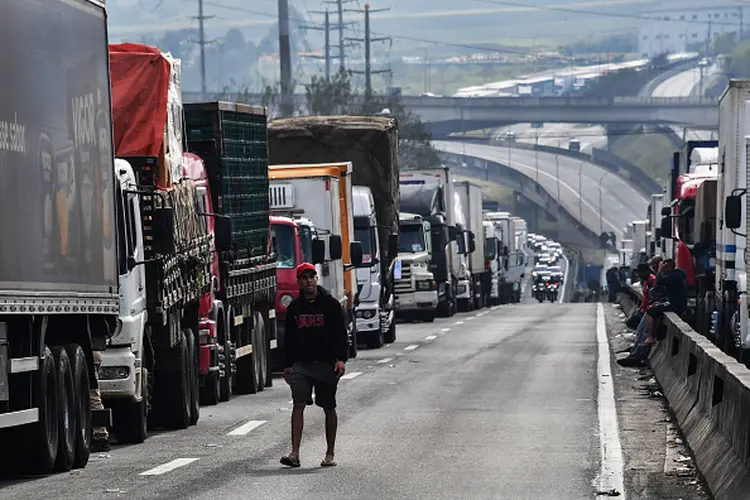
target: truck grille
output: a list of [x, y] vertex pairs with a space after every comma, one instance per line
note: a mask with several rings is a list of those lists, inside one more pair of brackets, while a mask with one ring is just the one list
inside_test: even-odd
[[401, 279], [394, 281], [394, 291], [397, 293], [402, 292], [400, 293], [410, 292], [414, 291], [414, 286], [411, 278], [410, 265], [402, 264]]

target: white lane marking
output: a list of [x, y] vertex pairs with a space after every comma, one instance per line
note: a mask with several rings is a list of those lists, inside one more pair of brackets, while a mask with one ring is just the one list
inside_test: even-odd
[[565, 271], [563, 275], [563, 284], [559, 299], [559, 303], [563, 303], [565, 294], [565, 290], [566, 286], [565, 283], [567, 283], [569, 276], [570, 264], [568, 259], [563, 252], [562, 256], [565, 261]]
[[406, 346], [404, 349], [404, 351], [411, 351], [416, 349], [420, 346], [417, 344], [411, 344], [413, 345]]
[[458, 325], [460, 325], [464, 324], [464, 321], [457, 321], [453, 324]]
[[266, 420], [251, 420], [231, 431], [226, 435], [233, 436], [243, 436], [247, 434], [253, 430], [259, 427], [267, 422]]
[[596, 328], [598, 348], [598, 397], [597, 401], [598, 411], [601, 466], [597, 480], [598, 484], [597, 491], [609, 491], [614, 489], [620, 493], [620, 498], [625, 499], [622, 449], [620, 440], [617, 413], [610, 362], [610, 352], [602, 303], [598, 303]]
[[476, 317], [472, 316], [470, 316], [465, 319], [468, 321], [472, 320]]
[[391, 357], [387, 357], [382, 359], [381, 359], [376, 362], [378, 364], [384, 364], [389, 362], [393, 360], [395, 358]]
[[362, 375], [363, 372], [350, 372], [340, 377], [340, 380], [348, 380], [353, 379], [361, 375]]
[[199, 458], [179, 458], [167, 463], [166, 463], [141, 473], [139, 474], [143, 476], [148, 476], [161, 475], [172, 471], [176, 469], [184, 466], [199, 460]]
[[443, 328], [442, 327], [441, 332], [445, 332], [446, 333], [451, 331], [451, 328]]
[[435, 335], [426, 336], [424, 340], [429, 341], [431, 341], [437, 338], [437, 336]]

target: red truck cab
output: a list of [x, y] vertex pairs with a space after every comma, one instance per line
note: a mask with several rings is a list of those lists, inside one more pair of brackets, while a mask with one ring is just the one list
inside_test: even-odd
[[[204, 215], [202, 218], [207, 226], [207, 233], [212, 236], [211, 250], [213, 257], [210, 268], [211, 274], [211, 289], [201, 296], [199, 304], [199, 379], [201, 404], [211, 405], [227, 399], [228, 393], [222, 397], [220, 387], [221, 379], [227, 376], [228, 369], [224, 359], [226, 345], [223, 341], [226, 322], [222, 302], [216, 298], [215, 293], [220, 285], [220, 275], [218, 257], [215, 245], [215, 222], [213, 216]], [[202, 159], [193, 153], [183, 153], [183, 175], [195, 183], [198, 195], [196, 211], [200, 214], [214, 214], [211, 194], [206, 167]]]

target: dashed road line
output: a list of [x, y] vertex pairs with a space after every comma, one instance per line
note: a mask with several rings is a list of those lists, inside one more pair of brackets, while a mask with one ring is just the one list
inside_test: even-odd
[[468, 321], [475, 319], [475, 316], [470, 316], [465, 319]]
[[411, 351], [416, 349], [420, 346], [417, 344], [411, 344], [413, 345], [406, 346], [404, 349], [404, 351]]
[[200, 459], [198, 458], [179, 458], [169, 462], [161, 465], [154, 468], [141, 473], [139, 475], [145, 476], [149, 476], [162, 475], [166, 473], [170, 472], [178, 468], [183, 467]]
[[267, 422], [266, 420], [251, 420], [231, 431], [226, 435], [233, 436], [243, 436], [247, 434], [253, 430], [259, 427]]
[[391, 357], [387, 357], [382, 359], [381, 359], [376, 362], [378, 364], [384, 364], [389, 362], [393, 360], [395, 358]]
[[464, 321], [457, 321], [453, 324], [458, 325], [460, 325], [464, 324]]
[[424, 340], [429, 341], [431, 341], [437, 338], [437, 336], [435, 335], [426, 336]]
[[362, 375], [363, 372], [350, 372], [340, 377], [340, 380], [348, 380], [353, 379], [361, 375]]
[[442, 332], [446, 333], [451, 331], [451, 328], [442, 328], [441, 331]]

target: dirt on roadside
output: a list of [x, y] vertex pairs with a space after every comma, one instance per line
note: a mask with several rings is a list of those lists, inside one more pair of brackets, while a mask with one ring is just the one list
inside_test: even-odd
[[689, 449], [669, 410], [667, 402], [650, 368], [626, 368], [618, 365], [615, 360], [627, 356], [625, 350], [633, 343], [634, 332], [625, 326], [625, 317], [620, 307], [614, 304], [604, 303], [605, 320], [612, 358], [612, 368], [621, 442], [625, 467], [624, 474], [626, 493], [629, 498], [643, 500], [650, 499], [657, 500], [702, 500], [711, 498], [710, 493], [697, 472]]

